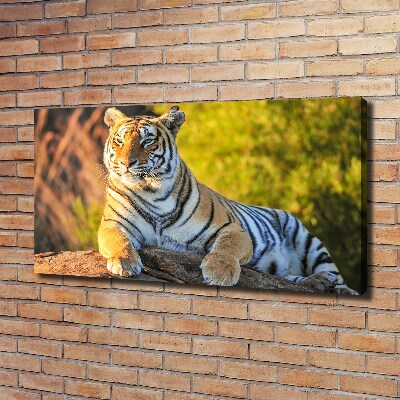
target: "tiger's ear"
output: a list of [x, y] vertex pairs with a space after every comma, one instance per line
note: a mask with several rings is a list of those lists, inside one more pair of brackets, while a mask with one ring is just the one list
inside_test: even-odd
[[185, 114], [181, 111], [179, 111], [179, 107], [177, 106], [173, 106], [165, 113], [161, 116], [159, 117], [159, 121], [169, 129], [172, 134], [176, 135], [179, 130], [181, 125], [184, 123], [185, 119]]
[[128, 118], [122, 112], [117, 109], [113, 107], [112, 108], [108, 108], [105, 113], [104, 120], [105, 124], [109, 127], [113, 127], [118, 120], [122, 118]]

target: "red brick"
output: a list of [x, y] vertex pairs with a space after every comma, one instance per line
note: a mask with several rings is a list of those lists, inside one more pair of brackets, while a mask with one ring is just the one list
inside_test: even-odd
[[155, 86], [151, 87], [145, 86], [135, 86], [130, 88], [115, 88], [114, 93], [115, 102], [120, 103], [137, 103], [137, 104], [162, 102], [163, 98], [163, 88]]
[[42, 106], [61, 105], [61, 92], [55, 91], [41, 91], [39, 92], [34, 92], [18, 93], [17, 98], [17, 102], [19, 107], [37, 107]]
[[389, 293], [375, 289], [369, 291], [370, 292], [368, 296], [347, 296], [339, 298], [339, 304], [348, 306], [359, 307], [372, 308], [370, 309], [395, 310], [396, 308], [396, 298], [393, 293]]
[[245, 37], [245, 28], [244, 24], [235, 24], [231, 25], [225, 25], [210, 27], [192, 28], [191, 33], [191, 43], [210, 43], [225, 42], [243, 40]]
[[0, 371], [0, 385], [3, 386], [18, 387], [18, 374], [14, 372], [8, 371]]
[[400, 231], [397, 226], [389, 227], [377, 227], [373, 226], [371, 229], [371, 233], [368, 240], [372, 243], [377, 244], [381, 244], [398, 245], [400, 240]]
[[112, 360], [113, 364], [145, 368], [162, 368], [162, 355], [160, 354], [145, 352], [142, 350], [137, 351], [125, 350], [112, 350]]
[[337, 54], [337, 45], [336, 40], [310, 40], [306, 41], [302, 41], [282, 42], [279, 45], [279, 54], [281, 58], [288, 58], [309, 57], [328, 56]]
[[243, 322], [235, 321], [225, 321], [221, 320], [218, 322], [219, 326], [219, 335], [225, 337], [239, 338], [256, 340], [269, 341], [274, 341], [274, 326], [271, 324], [248, 322], [250, 321]]
[[69, 359], [92, 361], [102, 363], [109, 363], [110, 357], [110, 350], [102, 347], [92, 345], [76, 344], [64, 344], [64, 358]]
[[0, 59], [0, 73], [4, 73], [15, 72], [16, 68], [16, 61], [12, 59], [6, 58], [2, 59]]
[[48, 287], [41, 287], [41, 300], [47, 302], [74, 304], [85, 305], [86, 303], [86, 291], [84, 290], [68, 288]]
[[198, 298], [193, 299], [193, 313], [199, 315], [214, 316], [221, 317], [234, 318], [247, 319], [247, 305], [244, 303], [236, 301], [226, 301]]
[[15, 316], [17, 315], [17, 311], [16, 304], [8, 301], [0, 301], [0, 315], [5, 316]]
[[1, 388], [0, 386], [0, 397], [9, 400], [39, 400], [41, 399], [40, 394], [36, 394], [32, 392], [25, 391], [9, 388]]
[[222, 64], [224, 65], [210, 66], [192, 67], [192, 81], [195, 82], [219, 81], [232, 80], [244, 80], [244, 65], [238, 64]]
[[395, 164], [387, 164], [369, 163], [368, 168], [369, 175], [368, 177], [370, 181], [385, 181], [389, 182], [392, 181], [396, 181], [397, 177], [397, 165]]
[[12, 246], [16, 246], [17, 241], [16, 240], [16, 235], [15, 233], [1, 232], [0, 235], [0, 246], [8, 246], [6, 247]]
[[250, 343], [250, 359], [262, 361], [266, 361], [287, 364], [306, 365], [307, 361], [307, 355], [306, 350], [301, 349], [288, 346], [277, 345], [257, 343]]
[[88, 368], [88, 378], [93, 380], [111, 382], [135, 385], [137, 382], [137, 371], [133, 369], [118, 367], [107, 366], [89, 365]]
[[378, 374], [398, 376], [400, 375], [400, 357], [394, 358], [390, 356], [377, 356], [370, 355], [368, 358], [368, 372], [376, 373]]
[[17, 25], [17, 36], [44, 36], [56, 34], [60, 34], [65, 33], [65, 25], [66, 25], [65, 21], [43, 21], [39, 22], [34, 22], [23, 24], [22, 23]]
[[310, 350], [309, 353], [310, 362], [310, 366], [319, 368], [334, 369], [346, 371], [357, 371], [361, 372], [365, 370], [365, 356], [363, 355], [343, 353], [328, 351]]
[[135, 77], [135, 70], [118, 70], [114, 70], [104, 71], [105, 70], [97, 71], [89, 71], [87, 74], [88, 78], [88, 85], [110, 85], [111, 82], [114, 85], [120, 85], [134, 83], [136, 78]]
[[275, 382], [276, 370], [274, 366], [257, 363], [249, 363], [248, 361], [242, 362], [236, 362], [221, 360], [220, 363], [220, 375], [226, 377], [236, 379], [241, 379], [246, 380], [268, 382]]
[[140, 333], [140, 347], [146, 349], [160, 350], [171, 351], [175, 351], [183, 353], [190, 353], [190, 348], [191, 340], [186, 337], [175, 335], [162, 334], [144, 333]]
[[362, 2], [351, 0], [342, 0], [341, 4], [343, 13], [351, 13], [366, 12], [379, 11], [379, 12], [383, 11], [398, 10], [398, 4], [396, 0], [383, 0], [379, 1], [375, 0], [363, 0]]
[[88, 342], [100, 344], [113, 345], [131, 347], [137, 347], [138, 343], [138, 334], [134, 332], [123, 330], [98, 329], [90, 328], [89, 331]]
[[138, 313], [133, 314], [129, 312], [129, 313], [116, 312], [114, 315], [113, 325], [117, 327], [122, 327], [136, 329], [156, 331], [161, 331], [163, 328], [163, 321], [161, 316], [153, 315]]
[[371, 102], [368, 108], [368, 117], [373, 118], [400, 118], [400, 101], [394, 100], [383, 100]]
[[355, 38], [339, 39], [339, 53], [345, 55], [373, 54], [380, 53], [386, 53], [395, 52], [397, 47], [397, 39], [394, 37], [368, 37], [364, 38]]
[[218, 21], [218, 9], [213, 7], [207, 7], [203, 8], [189, 9], [178, 10], [164, 11], [164, 25], [187, 25], [216, 22]]
[[140, 9], [143, 10], [151, 9], [168, 8], [183, 7], [187, 7], [191, 5], [191, 1], [189, 0], [141, 0], [140, 5]]
[[310, 323], [313, 325], [319, 325], [343, 327], [354, 328], [365, 328], [365, 312], [361, 311], [337, 310], [312, 308], [310, 311]]
[[150, 26], [155, 26], [163, 24], [163, 13], [160, 11], [154, 11], [156, 12], [140, 13], [120, 14], [114, 15], [113, 20], [115, 28], [140, 28]]
[[400, 316], [396, 315], [386, 314], [382, 314], [368, 313], [368, 329], [373, 331], [396, 332], [400, 332]]
[[84, 342], [87, 340], [87, 329], [85, 328], [60, 324], [56, 325], [44, 324], [42, 322], [41, 326], [40, 337], [48, 339], [62, 340]]
[[38, 77], [35, 75], [24, 75], [24, 79], [21, 79], [21, 77], [16, 75], [2, 75], [0, 78], [0, 91], [21, 90], [34, 89], [38, 88]]
[[345, 60], [329, 60], [307, 61], [306, 64], [306, 76], [351, 76], [362, 75], [363, 71], [363, 61], [354, 59], [347, 59]]
[[11, 249], [7, 250], [8, 249], [2, 249], [4, 250], [0, 250], [0, 263], [21, 264], [33, 264], [33, 250], [29, 249], [30, 250]]
[[205, 85], [207, 86], [184, 87], [186, 86], [174, 87], [170, 87], [166, 88], [165, 93], [165, 102], [179, 102], [202, 101], [207, 101], [217, 100], [217, 87], [215, 86]]
[[111, 13], [132, 11], [136, 11], [137, 4], [137, 0], [115, 0], [111, 2], [107, 0], [88, 0], [88, 13], [91, 14]]
[[25, 212], [34, 212], [34, 201], [33, 197], [27, 197], [23, 196], [25, 197], [19, 197], [18, 200], [18, 211]]
[[318, 346], [331, 347], [335, 345], [336, 339], [336, 332], [331, 330], [324, 330], [312, 329], [284, 326], [277, 326], [277, 334], [278, 342], [292, 344], [304, 345], [313, 346]]
[[234, 380], [220, 379], [216, 379], [200, 377], [193, 377], [193, 391], [195, 392], [209, 394], [219, 396], [241, 398], [246, 398], [247, 392], [247, 384], [240, 382], [235, 382]]
[[249, 39], [270, 39], [275, 38], [294, 37], [301, 36], [305, 34], [305, 26], [303, 20], [274, 20], [266, 22], [258, 23], [260, 22], [249, 23], [248, 31], [248, 35]]
[[259, 19], [274, 18], [276, 15], [275, 4], [254, 4], [252, 5], [229, 6], [221, 8], [221, 21], [237, 21]]
[[[33, 180], [29, 179], [9, 179], [0, 181], [0, 194], [33, 194]], [[5, 220], [10, 221], [10, 226], [16, 226], [16, 229], [22, 229], [17, 226], [28, 226], [23, 229], [33, 230], [33, 220], [31, 224], [25, 225], [28, 221], [27, 220], [27, 216], [10, 216]], [[1, 215], [0, 220], [1, 222]]]
[[64, 63], [64, 69], [80, 69], [85, 68], [104, 67], [110, 65], [110, 54], [107, 52], [94, 52], [96, 53], [76, 54], [68, 54], [63, 57]]
[[0, 38], [8, 38], [15, 37], [16, 35], [16, 27], [17, 26], [9, 24], [11, 25], [6, 25], [0, 26]]
[[282, 387], [268, 385], [250, 384], [250, 396], [251, 400], [263, 400], [267, 399], [280, 400], [288, 400], [286, 399], [295, 400], [307, 400], [307, 392], [303, 391], [295, 390]]
[[105, 384], [95, 383], [82, 381], [78, 381], [74, 380], [75, 381], [65, 380], [65, 393], [70, 394], [77, 396], [81, 396], [90, 398], [103, 399], [109, 399], [111, 391], [110, 386]]
[[0, 215], [0, 228], [7, 229], [14, 229], [31, 230], [33, 227], [33, 218], [32, 216], [22, 215]]
[[217, 332], [217, 321], [210, 321], [202, 319], [170, 317], [165, 317], [165, 330], [169, 332], [182, 333], [197, 335], [215, 335]]
[[100, 31], [107, 30], [111, 28], [111, 17], [99, 17], [80, 19], [72, 19], [68, 21], [68, 33], [87, 32]]
[[146, 386], [164, 389], [184, 391], [185, 392], [190, 392], [190, 377], [176, 374], [172, 373], [161, 372], [148, 370], [141, 370], [139, 377], [139, 384], [142, 386]]
[[339, 332], [338, 336], [339, 340], [339, 348], [351, 350], [365, 351], [368, 352], [368, 351], [380, 353], [393, 353], [395, 349], [395, 338], [391, 336], [377, 335], [370, 334], [365, 333], [361, 333]]
[[[2, 168], [0, 172], [0, 176], [8, 177], [12, 177], [16, 176], [16, 163], [14, 162], [2, 162]], [[7, 211], [7, 209], [3, 209], [2, 207], [2, 211]]]
[[0, 107], [3, 108], [8, 108], [12, 107], [12, 108], [16, 106], [16, 96], [17, 95], [9, 93], [11, 94], [5, 93], [7, 94], [0, 94]]
[[277, 83], [277, 98], [285, 98], [324, 97], [333, 97], [335, 94], [335, 83], [331, 82], [313, 81], [314, 82], [290, 83]]
[[41, 356], [58, 357], [62, 357], [62, 344], [47, 340], [42, 339], [22, 338], [18, 338], [18, 353], [25, 353], [37, 355]]
[[45, 304], [22, 303], [18, 303], [18, 315], [24, 318], [39, 319], [57, 321], [62, 321], [62, 308], [58, 306], [53, 306]]
[[62, 3], [45, 3], [45, 17], [48, 18], [67, 17], [80, 16], [84, 16], [86, 13], [86, 6], [84, 0], [79, 0], [75, 1], [71, 1]]
[[16, 281], [17, 279], [17, 272], [19, 271], [20, 267], [18, 266], [2, 266], [2, 268], [0, 270], [0, 280], [3, 281]]
[[32, 142], [34, 138], [34, 128], [33, 126], [29, 126], [27, 127], [22, 127], [18, 128], [18, 141], [28, 141]]
[[[250, 61], [254, 60], [275, 59], [275, 43], [258, 43], [247, 42], [242, 44], [228, 44], [220, 46], [220, 57], [221, 61]], [[249, 68], [250, 66], [253, 64], [249, 64]]]
[[54, 88], [71, 87], [82, 86], [84, 83], [84, 72], [66, 72], [53, 74], [41, 75], [41, 88]]
[[212, 340], [208, 339], [194, 338], [193, 341], [193, 354], [205, 355], [214, 356], [219, 356], [233, 358], [247, 358], [248, 349], [247, 348], [247, 344], [241, 342], [225, 340]]
[[144, 69], [138, 71], [138, 83], [168, 83], [189, 82], [189, 68], [156, 68], [154, 69]]
[[109, 326], [111, 322], [111, 317], [110, 313], [104, 311], [100, 311], [88, 309], [79, 308], [73, 307], [75, 308], [64, 308], [64, 321], [69, 322], [81, 324], [92, 325]]
[[6, 6], [2, 5], [2, 12], [0, 17], [0, 21], [11, 21], [37, 19], [42, 19], [42, 4], [38, 3], [34, 3], [36, 4]]
[[40, 372], [40, 360], [36, 357], [32, 357], [18, 354], [8, 353], [0, 353], [0, 368], [7, 368], [19, 370], [26, 371]]
[[134, 32], [117, 32], [119, 33], [101, 34], [93, 34], [88, 36], [87, 41], [87, 47], [89, 50], [108, 49], [112, 49], [130, 47], [135, 47], [136, 33]]
[[92, 291], [88, 293], [88, 303], [90, 306], [102, 308], [131, 309], [137, 309], [137, 296], [132, 294], [127, 294], [111, 292], [112, 293], [94, 292]]
[[333, 389], [337, 389], [337, 374], [331, 373], [321, 372], [306, 370], [298, 370], [290, 368], [278, 368], [278, 383], [284, 384], [307, 387]]
[[340, 378], [340, 384], [341, 390], [356, 393], [362, 393], [376, 395], [388, 396], [392, 397], [397, 395], [397, 382], [394, 380], [385, 379], [370, 377], [361, 376], [341, 375]]
[[40, 39], [40, 49], [42, 53], [59, 53], [84, 50], [85, 46], [85, 39], [83, 35], [66, 35], [58, 37], [51, 37]]
[[42, 362], [42, 370], [45, 374], [50, 375], [57, 375], [65, 377], [82, 378], [86, 378], [86, 365], [82, 363], [73, 362], [61, 360], [43, 359]]
[[146, 390], [139, 388], [127, 387], [117, 386], [113, 386], [113, 400], [124, 400], [128, 399], [143, 400], [161, 400], [163, 396], [162, 392], [151, 390]]
[[4, 320], [0, 320], [0, 333], [4, 334], [22, 336], [39, 336], [39, 324], [34, 322], [22, 321], [18, 320], [8, 320], [2, 319]]
[[288, 16], [296, 16], [319, 15], [325, 15], [336, 14], [339, 10], [339, 5], [337, 0], [298, 0], [287, 3], [279, 3], [279, 15], [283, 17]]
[[0, 351], [12, 352], [16, 352], [17, 350], [17, 340], [14, 338], [8, 337], [2, 336], [4, 337], [0, 337]]
[[265, 99], [274, 97], [274, 86], [271, 82], [271, 84], [235, 84], [223, 86], [219, 86], [219, 100], [223, 101], [232, 100], [244, 100]]
[[[113, 52], [113, 65], [119, 66], [134, 65], [157, 64], [162, 64], [162, 49], [134, 49], [133, 50], [129, 50], [117, 52]], [[166, 51], [168, 52], [168, 48]]]
[[16, 199], [11, 197], [8, 197], [0, 196], [0, 207], [2, 210], [3, 211], [16, 211]]
[[366, 62], [366, 76], [391, 75], [396, 75], [400, 74], [400, 58], [383, 58], [381, 59], [374, 59]]
[[38, 374], [19, 374], [19, 386], [24, 388], [31, 389], [39, 390], [48, 391], [59, 393], [63, 393], [63, 383], [62, 379], [53, 377], [37, 375]]
[[164, 46], [173, 45], [184, 44], [188, 43], [188, 39], [189, 35], [187, 29], [159, 29], [155, 30], [143, 30], [138, 33], [138, 42], [140, 46]]
[[269, 304], [255, 303], [251, 303], [249, 307], [249, 312], [250, 318], [256, 320], [271, 321], [286, 322], [299, 323], [303, 323], [303, 324], [307, 322], [307, 308], [279, 306], [273, 306]]
[[178, 355], [165, 355], [165, 369], [173, 371], [182, 372], [195, 373], [209, 375], [217, 375], [217, 361], [203, 357], [182, 356]]
[[40, 56], [38, 57], [25, 57], [17, 59], [17, 72], [21, 72], [44, 71], [61, 70], [61, 56]]
[[105, 103], [109, 103], [111, 100], [111, 90], [107, 89], [83, 89], [85, 90], [65, 91], [64, 94], [64, 104], [67, 105], [93, 104]]
[[[0, 125], [21, 125], [32, 124], [34, 121], [34, 115], [33, 110], [21, 110], [19, 111], [12, 111], [0, 112]], [[38, 87], [35, 83], [34, 87]]]

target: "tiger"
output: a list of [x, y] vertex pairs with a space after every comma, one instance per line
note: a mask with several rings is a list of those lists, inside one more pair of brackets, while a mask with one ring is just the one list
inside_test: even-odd
[[144, 267], [137, 251], [144, 246], [155, 246], [171, 250], [204, 254], [200, 267], [204, 283], [210, 285], [233, 286], [238, 282], [242, 266], [248, 266], [321, 291], [357, 295], [356, 291], [346, 285], [328, 251], [317, 237], [310, 233], [296, 217], [285, 211], [258, 206], [249, 206], [227, 198], [199, 182], [179, 155], [176, 143], [176, 136], [185, 120], [185, 115], [178, 106], [173, 106], [161, 116], [138, 116], [128, 117], [115, 107], [107, 108], [103, 119], [109, 130], [109, 134], [104, 147], [103, 161], [108, 174], [105, 205], [98, 233], [99, 252], [107, 259], [107, 268], [112, 274], [126, 277], [139, 275]]

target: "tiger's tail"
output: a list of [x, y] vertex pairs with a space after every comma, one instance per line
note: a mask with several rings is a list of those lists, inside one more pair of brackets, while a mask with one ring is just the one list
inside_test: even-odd
[[290, 214], [285, 212], [280, 219], [282, 230], [287, 242], [294, 251], [300, 263], [297, 263], [297, 268], [290, 268], [285, 278], [291, 281], [313, 287], [325, 291], [330, 291], [338, 293], [357, 294], [357, 292], [347, 287], [342, 276], [328, 251], [321, 241], [307, 230], [299, 220]]

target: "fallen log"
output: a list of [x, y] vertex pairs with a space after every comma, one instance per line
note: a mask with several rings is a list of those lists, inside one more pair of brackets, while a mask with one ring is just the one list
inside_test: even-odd
[[[202, 276], [199, 266], [203, 256], [198, 254], [178, 252], [155, 247], [147, 247], [139, 251], [144, 267], [142, 273], [136, 277], [121, 279], [134, 279], [138, 280], [171, 282], [191, 284], [202, 284]], [[88, 251], [76, 251], [52, 252], [36, 254], [34, 268], [35, 273], [95, 277], [116, 277], [106, 269], [106, 260], [98, 251], [90, 250]], [[241, 277], [235, 287], [259, 289], [281, 289], [293, 291], [312, 292], [318, 292], [318, 290], [293, 283], [285, 279], [247, 267], [242, 267]]]

